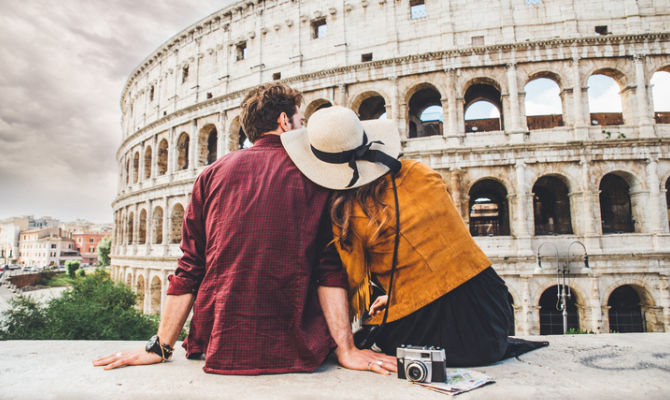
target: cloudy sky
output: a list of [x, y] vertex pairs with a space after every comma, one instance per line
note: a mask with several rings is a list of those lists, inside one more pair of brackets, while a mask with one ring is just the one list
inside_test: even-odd
[[27, 214], [48, 215], [65, 220], [84, 218], [97, 222], [112, 222], [112, 213], [110, 204], [116, 192], [118, 169], [113, 155], [120, 142], [120, 119], [119, 96], [129, 74], [147, 55], [180, 30], [224, 6], [231, 0], [176, 0], [148, 1], [116, 0], [112, 1], [38, 0], [4, 1], [0, 2], [0, 129], [0, 218]]
[[[144, 58], [178, 31], [228, 4], [232, 0], [161, 0], [152, 2], [131, 0], [78, 0], [0, 0], [0, 131], [0, 218], [22, 215], [50, 216], [64, 220], [83, 218], [97, 222], [112, 222], [112, 213], [110, 204], [116, 193], [118, 170], [113, 156], [120, 141], [120, 120], [119, 97], [128, 75]], [[483, 110], [484, 118], [492, 111]]]

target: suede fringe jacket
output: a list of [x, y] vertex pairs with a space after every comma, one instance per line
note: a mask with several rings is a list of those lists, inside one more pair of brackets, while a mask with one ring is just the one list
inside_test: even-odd
[[[475, 276], [492, 264], [475, 242], [454, 205], [445, 183], [439, 174], [424, 164], [411, 160], [404, 160], [396, 179], [400, 212], [400, 237], [393, 292], [387, 322], [391, 322], [406, 316], [437, 299]], [[354, 205], [351, 222], [354, 233], [351, 246], [343, 249], [335, 239], [337, 248], [348, 276], [351, 318], [360, 318], [362, 311], [369, 309], [370, 303], [369, 281], [372, 275], [387, 292], [392, 265], [395, 231], [395, 206], [390, 176], [384, 176], [388, 183], [381, 200], [386, 206], [386, 222], [380, 234], [373, 240], [376, 229], [359, 204]], [[364, 322], [368, 324], [380, 324], [383, 312]], [[340, 229], [333, 225], [334, 237], [339, 238]]]

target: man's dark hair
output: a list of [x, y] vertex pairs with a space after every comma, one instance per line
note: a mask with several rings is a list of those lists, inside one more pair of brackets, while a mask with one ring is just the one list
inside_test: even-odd
[[253, 143], [265, 133], [276, 129], [278, 125], [277, 119], [283, 111], [290, 118], [293, 116], [300, 105], [302, 101], [302, 94], [296, 90], [286, 85], [278, 83], [268, 83], [256, 87], [247, 93], [241, 104], [242, 110], [240, 116], [240, 121], [243, 129], [248, 139]]

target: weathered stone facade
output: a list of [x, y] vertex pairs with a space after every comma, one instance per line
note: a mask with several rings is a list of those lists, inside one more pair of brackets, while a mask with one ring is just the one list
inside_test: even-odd
[[[120, 169], [118, 194], [113, 203], [115, 226], [112, 254], [112, 276], [139, 291], [144, 312], [159, 312], [165, 296], [166, 278], [176, 267], [181, 221], [195, 177], [208, 163], [242, 145], [238, 105], [246, 90], [258, 83], [279, 79], [305, 92], [305, 116], [331, 103], [350, 107], [364, 119], [385, 116], [396, 121], [402, 133], [404, 157], [420, 159], [443, 175], [466, 223], [509, 286], [514, 305], [517, 335], [551, 332], [547, 303], [555, 302], [556, 268], [569, 268], [572, 299], [569, 311], [572, 327], [595, 332], [626, 329], [616, 321], [620, 298], [612, 292], [631, 289], [643, 331], [670, 331], [670, 238], [666, 198], [670, 175], [670, 123], [667, 113], [654, 113], [650, 81], [653, 73], [670, 70], [670, 1], [537, 1], [503, 0], [499, 2], [453, 1], [363, 0], [359, 2], [266, 0], [253, 2], [239, 1], [183, 30], [154, 52], [131, 75], [121, 96], [123, 141], [116, 154]], [[561, 115], [526, 116], [524, 85], [538, 78], [552, 79], [560, 90]], [[613, 77], [621, 90], [622, 113], [589, 113], [588, 82], [592, 74]], [[500, 118], [465, 121], [465, 109], [478, 100], [487, 100], [499, 110]], [[429, 106], [442, 107], [443, 119], [426, 121], [421, 114]], [[583, 262], [584, 251], [577, 241], [585, 245], [589, 268]]]

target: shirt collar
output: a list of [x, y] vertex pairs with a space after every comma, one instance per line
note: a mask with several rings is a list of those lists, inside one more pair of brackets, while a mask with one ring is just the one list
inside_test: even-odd
[[281, 146], [281, 140], [279, 135], [271, 134], [267, 134], [263, 136], [259, 138], [258, 138], [254, 144], [254, 148], [256, 146], [261, 146], [276, 147], [277, 145]]

